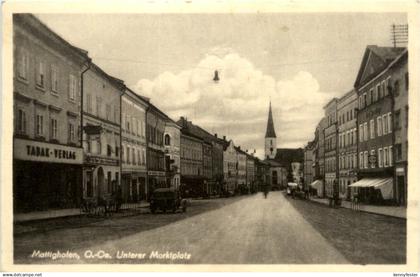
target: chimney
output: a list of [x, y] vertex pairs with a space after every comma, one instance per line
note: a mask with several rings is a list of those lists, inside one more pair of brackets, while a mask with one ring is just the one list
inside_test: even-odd
[[226, 141], [226, 136], [223, 136], [223, 140]]
[[217, 133], [214, 134], [215, 138], [219, 137], [217, 135]]

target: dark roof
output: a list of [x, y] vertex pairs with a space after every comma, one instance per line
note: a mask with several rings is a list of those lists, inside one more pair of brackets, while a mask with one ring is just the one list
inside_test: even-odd
[[23, 26], [30, 29], [34, 35], [38, 38], [46, 38], [58, 45], [60, 49], [68, 49], [72, 54], [85, 62], [92, 60], [88, 56], [88, 51], [70, 44], [69, 42], [55, 32], [35, 16], [30, 13], [15, 13], [13, 16], [13, 24], [19, 23]]
[[203, 140], [209, 143], [213, 142], [221, 144], [224, 144], [224, 141], [211, 134], [207, 131], [199, 126], [194, 124], [190, 121], [187, 120], [183, 117], [181, 117], [176, 123], [184, 129], [187, 129], [189, 133], [201, 138]]
[[284, 165], [289, 165], [293, 162], [303, 162], [304, 158], [304, 152], [302, 148], [278, 148], [274, 160]]
[[362, 80], [365, 67], [367, 66], [369, 55], [372, 53], [374, 53], [376, 57], [380, 59], [382, 64], [376, 66], [379, 66], [365, 79], [369, 80], [378, 74], [383, 70], [396, 58], [407, 48], [403, 47], [381, 47], [374, 45], [368, 45], [365, 50], [356, 80], [353, 86], [357, 88], [363, 85], [363, 84], [367, 82]]
[[278, 167], [284, 167], [284, 164], [277, 161], [273, 159], [267, 159], [263, 161], [265, 163], [271, 166]]
[[269, 112], [268, 116], [267, 127], [265, 136], [266, 138], [271, 137], [276, 137], [276, 133], [275, 132], [273, 119], [272, 114], [271, 103], [270, 101], [269, 108]]

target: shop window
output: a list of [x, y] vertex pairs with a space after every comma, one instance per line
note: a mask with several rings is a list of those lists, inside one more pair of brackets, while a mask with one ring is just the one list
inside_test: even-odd
[[86, 191], [87, 197], [93, 197], [93, 175], [91, 171], [87, 171], [89, 172], [86, 172]]

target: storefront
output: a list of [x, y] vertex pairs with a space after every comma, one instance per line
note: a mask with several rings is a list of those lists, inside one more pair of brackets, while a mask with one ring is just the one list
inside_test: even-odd
[[369, 204], [383, 204], [392, 201], [393, 197], [393, 177], [387, 177], [385, 178], [364, 178], [348, 186], [356, 191], [353, 192], [353, 195], [357, 196], [359, 202]]
[[79, 207], [82, 196], [82, 170], [83, 152], [82, 148], [73, 147], [64, 145], [54, 144], [25, 139], [15, 138], [13, 148], [14, 149], [13, 156], [14, 160], [13, 165], [13, 186], [14, 208], [15, 213]]
[[147, 195], [148, 191], [146, 183], [147, 175], [144, 171], [143, 173], [137, 172], [123, 172], [122, 177], [122, 197], [124, 203], [130, 203], [142, 201], [147, 199]]
[[405, 206], [407, 205], [407, 165], [405, 164], [397, 164], [395, 167], [395, 185], [394, 192], [396, 203], [400, 205]]

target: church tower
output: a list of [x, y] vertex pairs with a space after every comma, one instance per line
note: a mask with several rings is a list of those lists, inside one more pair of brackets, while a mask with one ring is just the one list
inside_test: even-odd
[[276, 155], [277, 148], [276, 135], [274, 127], [273, 117], [272, 116], [271, 102], [270, 100], [269, 108], [269, 112], [268, 116], [267, 127], [265, 137], [265, 158], [268, 159], [274, 159]]

